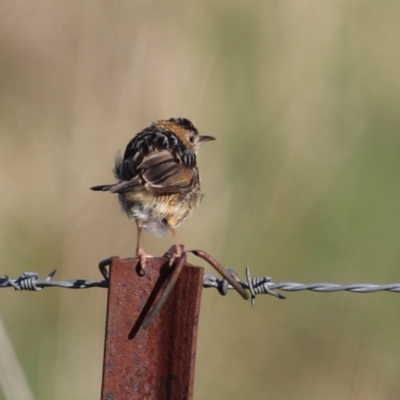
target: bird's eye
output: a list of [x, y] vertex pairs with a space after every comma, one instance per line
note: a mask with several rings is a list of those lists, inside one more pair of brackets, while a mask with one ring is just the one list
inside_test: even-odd
[[189, 138], [190, 143], [193, 144], [195, 142], [195, 138], [194, 135], [191, 135]]

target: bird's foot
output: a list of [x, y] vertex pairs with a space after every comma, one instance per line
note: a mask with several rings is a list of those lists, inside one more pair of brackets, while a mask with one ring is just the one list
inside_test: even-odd
[[141, 276], [145, 275], [146, 260], [149, 258], [153, 258], [153, 256], [149, 254], [148, 254], [141, 248], [140, 247], [137, 251], [136, 255], [139, 259], [139, 262], [137, 266], [137, 270], [139, 275]]
[[171, 266], [177, 261], [181, 258], [182, 254], [184, 251], [184, 246], [180, 244], [178, 249], [174, 244], [163, 256], [169, 259], [169, 266]]

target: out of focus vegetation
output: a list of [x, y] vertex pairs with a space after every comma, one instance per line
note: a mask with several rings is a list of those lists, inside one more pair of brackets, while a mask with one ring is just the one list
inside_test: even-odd
[[[206, 198], [193, 217], [179, 231], [180, 240], [191, 248], [202, 248], [243, 276], [246, 263], [255, 275], [270, 275], [275, 280], [391, 283], [400, 280], [400, 2], [391, 0], [345, 1], [241, 1], [165, 2], [123, 1], [115, 2], [2, 0], [0, 18], [0, 234], [1, 274], [16, 277], [25, 270], [38, 271], [42, 277], [57, 267], [57, 279], [81, 278], [98, 279], [97, 260], [112, 255], [128, 256], [134, 254], [135, 225], [121, 214], [113, 195], [89, 192], [89, 186], [112, 181], [113, 157], [135, 133], [154, 120], [179, 116], [190, 118], [202, 133], [216, 136], [218, 140], [203, 147], [199, 159]], [[365, 295], [293, 293], [284, 301], [260, 296], [255, 310], [233, 293], [224, 299], [209, 289], [203, 293], [195, 383], [195, 399], [400, 399], [399, 295], [381, 293]], [[105, 318], [106, 290], [72, 291], [51, 288], [39, 293], [17, 293], [5, 288], [0, 291], [0, 312], [37, 400], [97, 399], [100, 392]], [[152, 254], [162, 254], [173, 240], [146, 236], [144, 246]]]

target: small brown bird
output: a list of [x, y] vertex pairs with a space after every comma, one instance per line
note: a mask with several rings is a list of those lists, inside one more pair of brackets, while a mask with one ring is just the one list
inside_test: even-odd
[[163, 235], [170, 229], [176, 246], [176, 253], [171, 260], [181, 256], [182, 250], [176, 234], [175, 228], [181, 225], [191, 214], [201, 201], [200, 177], [196, 159], [200, 143], [216, 139], [210, 136], [200, 136], [197, 130], [189, 120], [184, 118], [172, 118], [170, 119], [157, 121], [137, 134], [127, 145], [123, 158], [118, 154], [115, 163], [114, 174], [119, 183], [92, 187], [91, 190], [117, 193], [122, 209], [130, 218], [134, 219], [137, 225], [137, 243], [136, 254], [139, 258], [141, 270], [145, 268], [146, 258], [150, 257], [140, 246], [141, 234], [142, 230], [149, 231], [157, 235]]

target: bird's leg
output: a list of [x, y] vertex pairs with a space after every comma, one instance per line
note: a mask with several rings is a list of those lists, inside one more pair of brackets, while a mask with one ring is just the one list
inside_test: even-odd
[[139, 269], [138, 273], [141, 275], [145, 274], [144, 270], [145, 270], [146, 263], [146, 259], [152, 257], [144, 251], [141, 247], [140, 244], [142, 229], [142, 221], [138, 220], [135, 220], [137, 227], [137, 242], [136, 255], [139, 259]]
[[180, 244], [179, 243], [178, 239], [174, 226], [170, 225], [169, 225], [175, 244], [175, 251], [171, 256], [169, 263], [170, 266], [174, 264], [173, 263], [181, 257], [182, 253], [182, 249]]

